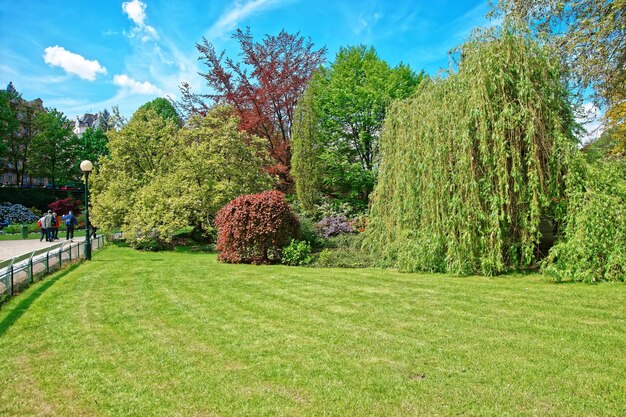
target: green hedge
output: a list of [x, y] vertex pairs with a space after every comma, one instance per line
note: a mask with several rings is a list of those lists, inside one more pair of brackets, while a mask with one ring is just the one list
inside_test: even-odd
[[32, 189], [26, 188], [0, 187], [0, 202], [9, 202], [15, 204], [20, 204], [28, 208], [34, 207], [43, 211], [48, 211], [48, 204], [59, 199], [67, 198], [69, 196], [82, 200], [82, 193], [75, 191], [69, 191], [55, 190], [53, 196], [53, 191], [48, 189]]

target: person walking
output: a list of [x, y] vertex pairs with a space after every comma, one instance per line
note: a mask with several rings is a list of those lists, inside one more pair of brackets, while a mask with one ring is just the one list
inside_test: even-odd
[[43, 225], [46, 230], [46, 241], [48, 242], [52, 242], [53, 240], [53, 224], [54, 218], [51, 210], [48, 210], [47, 214], [44, 216], [43, 221]]
[[77, 226], [78, 222], [72, 211], [68, 211], [70, 212], [66, 215], [62, 216], [62, 220], [64, 220], [66, 225], [66, 240], [72, 240], [74, 236], [74, 228]]
[[53, 212], [53, 240], [58, 240], [58, 236], [59, 226], [60, 220], [56, 213], [57, 212]]
[[47, 242], [47, 232], [45, 226], [45, 215], [38, 220], [38, 226], [40, 229], [40, 234], [41, 232], [40, 238], [40, 242], [42, 241], [45, 236]]

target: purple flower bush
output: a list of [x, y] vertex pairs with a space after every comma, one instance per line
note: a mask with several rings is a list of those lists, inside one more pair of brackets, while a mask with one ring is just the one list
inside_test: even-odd
[[342, 233], [354, 233], [354, 230], [350, 222], [346, 216], [342, 215], [336, 215], [330, 216], [324, 218], [315, 225], [318, 231], [323, 238], [327, 238], [331, 237], [336, 236]]

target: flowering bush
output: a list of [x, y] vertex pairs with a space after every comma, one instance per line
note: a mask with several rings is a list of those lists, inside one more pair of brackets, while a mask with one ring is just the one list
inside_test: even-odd
[[215, 221], [218, 232], [217, 244], [216, 248], [219, 252], [219, 259], [224, 262], [237, 263], [267, 263], [278, 258], [282, 248], [298, 235], [299, 229], [299, 220], [286, 202], [284, 194], [278, 191], [268, 191], [260, 194], [243, 195], [231, 201], [218, 212]]
[[345, 215], [336, 215], [323, 218], [316, 226], [323, 238], [327, 238], [338, 235], [342, 233], [353, 233], [354, 230], [350, 222]]
[[24, 206], [20, 204], [2, 203], [0, 205], [0, 217], [5, 220], [12, 224], [32, 223], [37, 221], [39, 218]]
[[350, 223], [355, 233], [357, 232], [360, 233], [364, 232], [367, 225], [367, 218], [365, 215], [361, 215], [351, 220]]

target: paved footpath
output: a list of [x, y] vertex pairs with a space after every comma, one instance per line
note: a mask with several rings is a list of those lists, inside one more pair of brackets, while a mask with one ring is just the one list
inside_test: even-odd
[[[52, 242], [39, 241], [38, 239], [12, 240], [0, 241], [0, 261], [7, 260], [20, 255], [30, 253], [36, 250], [59, 244], [67, 241], [63, 238]], [[73, 239], [73, 242], [80, 242], [84, 240], [84, 237], [78, 237]]]

